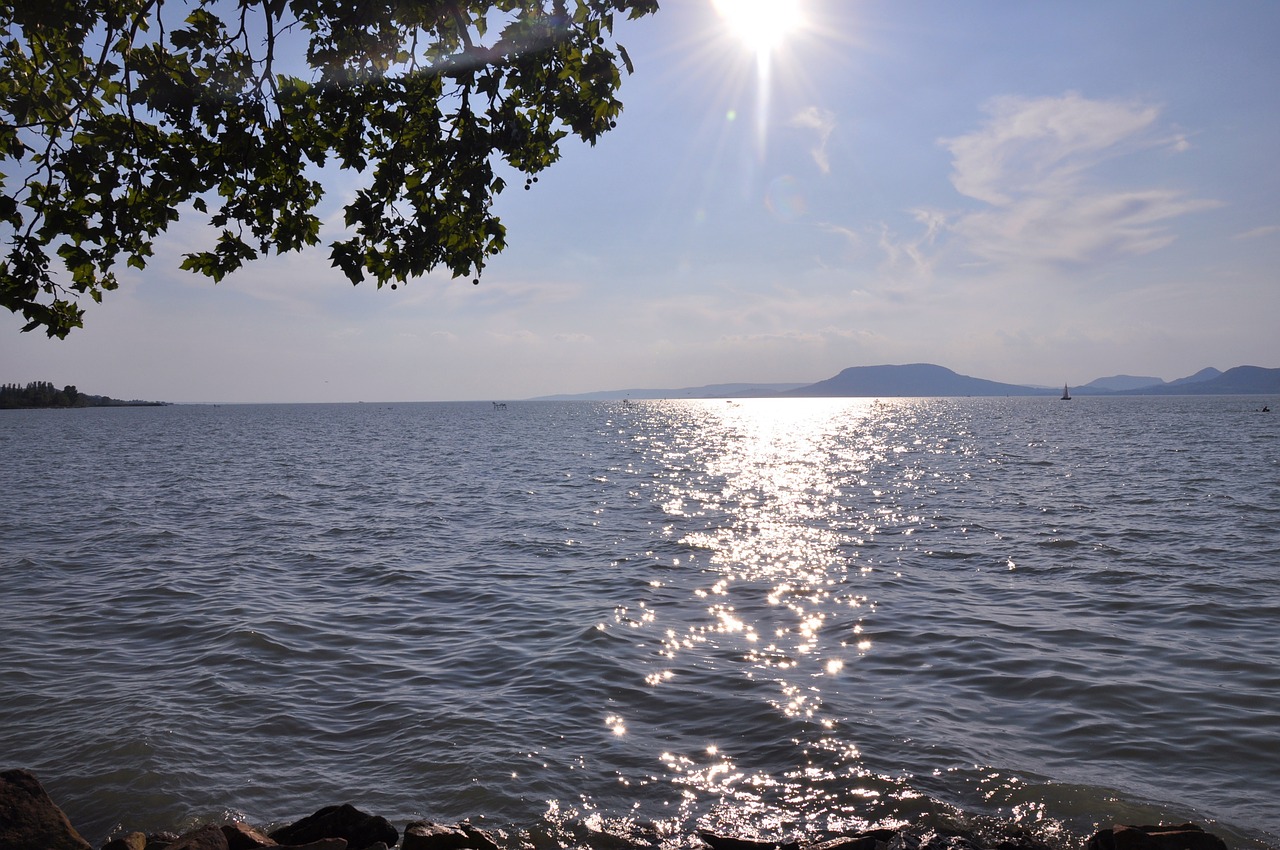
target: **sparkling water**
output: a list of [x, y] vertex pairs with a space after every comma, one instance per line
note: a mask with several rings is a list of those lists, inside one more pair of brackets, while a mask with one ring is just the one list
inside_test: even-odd
[[1067, 844], [1111, 822], [1199, 821], [1237, 847], [1280, 847], [1280, 422], [1252, 398], [734, 400], [604, 403], [279, 405], [0, 411], [0, 768], [29, 767], [95, 845], [116, 828], [167, 830], [232, 817], [277, 824], [344, 801], [397, 822], [471, 819], [509, 843], [616, 846], [617, 838], [680, 848], [702, 827], [768, 838], [811, 838], [928, 818], [1002, 817]]

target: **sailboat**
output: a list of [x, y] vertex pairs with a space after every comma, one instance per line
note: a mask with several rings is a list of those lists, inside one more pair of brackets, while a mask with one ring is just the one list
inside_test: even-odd
[[1063, 394], [1059, 400], [1071, 400], [1068, 386], [1064, 384]]

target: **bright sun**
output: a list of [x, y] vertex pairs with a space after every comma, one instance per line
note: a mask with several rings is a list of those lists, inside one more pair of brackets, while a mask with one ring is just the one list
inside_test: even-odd
[[714, 6], [727, 25], [732, 34], [750, 49], [758, 54], [767, 54], [777, 47], [787, 35], [798, 28], [802, 21], [799, 0], [713, 0]]

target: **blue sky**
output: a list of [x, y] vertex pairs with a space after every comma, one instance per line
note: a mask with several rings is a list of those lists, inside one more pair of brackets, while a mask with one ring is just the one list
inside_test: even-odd
[[[433, 274], [396, 291], [351, 285], [328, 264], [326, 249], [259, 262], [217, 285], [177, 269], [180, 254], [208, 238], [199, 223], [181, 223], [158, 245], [156, 261], [86, 312], [86, 326], [62, 341], [19, 332], [17, 317], [0, 317], [0, 381], [47, 380], [117, 397], [191, 401], [355, 401], [507, 399], [628, 387], [681, 387], [724, 382], [812, 382], [854, 365], [930, 362], [991, 380], [1052, 385], [1121, 373], [1176, 379], [1208, 366], [1280, 366], [1280, 50], [1280, 2], [1255, 2], [954, 2], [950, 0], [799, 0], [804, 25], [780, 40], [762, 77], [755, 52], [738, 38], [710, 0], [666, 0], [657, 15], [616, 28], [637, 67], [620, 92], [626, 108], [617, 128], [592, 147], [574, 142], [528, 193], [515, 180], [496, 207], [508, 227], [508, 250], [491, 263], [479, 286]], [[333, 174], [331, 216], [352, 184]]]

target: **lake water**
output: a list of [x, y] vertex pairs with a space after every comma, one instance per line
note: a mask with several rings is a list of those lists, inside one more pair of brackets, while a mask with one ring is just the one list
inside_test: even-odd
[[1280, 848], [1280, 414], [1254, 412], [1269, 398], [774, 400], [585, 403], [209, 406], [0, 412], [0, 768], [29, 767], [95, 846], [115, 828], [172, 829], [235, 815], [257, 823], [290, 821], [331, 803], [348, 802], [396, 822], [471, 819], [514, 843], [617, 848], [614, 838], [688, 848], [698, 826], [764, 837], [812, 837], [923, 818], [1010, 817], [1050, 840], [1069, 843], [1103, 823], [1198, 820], [1235, 847]]

